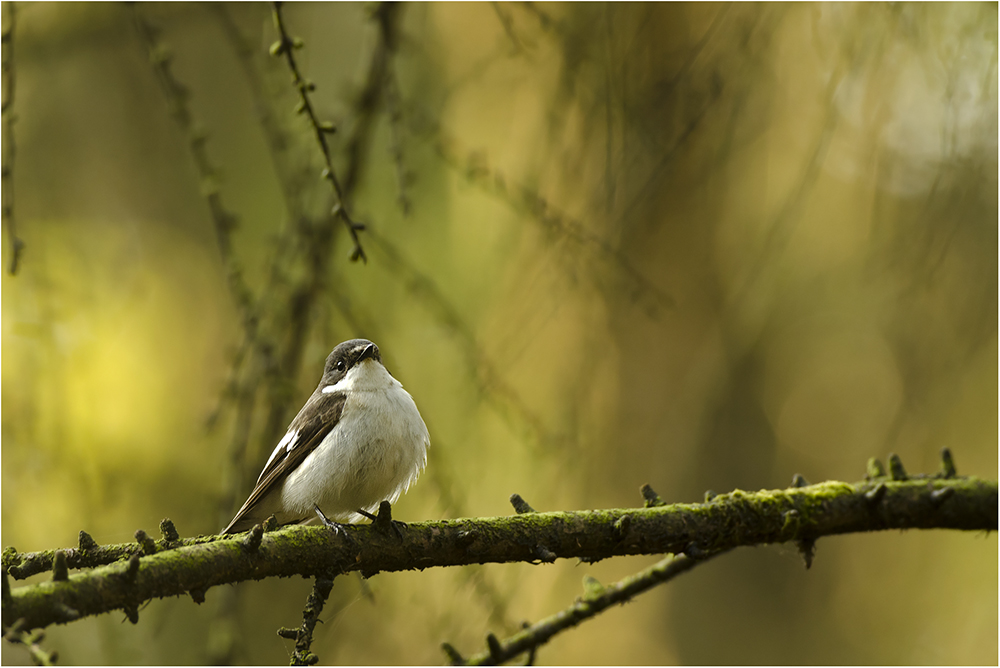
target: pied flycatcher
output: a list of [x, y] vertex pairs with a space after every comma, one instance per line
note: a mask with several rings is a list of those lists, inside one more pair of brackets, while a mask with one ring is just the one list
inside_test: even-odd
[[274, 449], [249, 497], [222, 533], [229, 534], [245, 531], [274, 513], [279, 524], [307, 523], [318, 517], [326, 522], [324, 512], [333, 518], [355, 522], [371, 514], [384, 499], [392, 503], [416, 480], [426, 463], [429, 433], [411, 396], [383, 365], [378, 347], [366, 339], [355, 339], [338, 344], [328, 356], [320, 383], [288, 428], [287, 432]]

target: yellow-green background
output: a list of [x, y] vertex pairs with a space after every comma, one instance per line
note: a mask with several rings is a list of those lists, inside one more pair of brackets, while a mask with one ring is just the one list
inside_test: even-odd
[[[997, 476], [997, 5], [993, 4], [541, 5], [477, 4], [405, 5], [394, 66], [402, 115], [395, 132], [381, 112], [351, 211], [401, 252], [410, 273], [363, 233], [368, 265], [348, 263], [348, 245], [338, 229], [325, 295], [315, 304], [286, 422], [314, 387], [325, 356], [338, 341], [358, 336], [375, 338], [390, 369], [413, 395], [432, 432], [429, 469], [393, 512], [400, 520], [508, 514], [513, 491], [543, 510], [636, 506], [647, 482], [667, 501], [698, 501], [706, 490], [783, 488], [797, 472], [812, 481], [861, 479], [867, 457], [897, 452], [910, 472], [935, 471], [941, 446], [951, 447], [961, 474]], [[215, 532], [227, 521], [226, 457], [237, 418], [222, 394], [242, 331], [186, 139], [173, 123], [126, 4], [17, 4], [15, 39], [14, 219], [26, 246], [19, 275], [2, 277], [2, 544], [26, 551], [74, 545], [82, 528], [101, 543], [124, 542], [170, 516], [183, 536]], [[739, 550], [554, 639], [536, 660], [556, 664], [997, 664], [997, 535], [936, 531], [856, 535], [821, 540], [811, 571], [790, 545]], [[586, 573], [608, 584], [655, 561], [654, 556], [581, 564], [487, 566], [338, 579], [313, 646], [323, 663], [438, 663], [443, 640], [468, 653], [481, 650], [487, 631], [503, 636], [572, 602]], [[220, 175], [222, 200], [240, 219], [233, 250], [251, 288], [259, 292], [288, 216], [243, 72], [213, 12], [203, 4], [151, 5], [137, 10], [162, 32]], [[69, 664], [285, 663], [291, 647], [274, 629], [297, 624], [310, 582], [272, 580], [211, 590], [200, 607], [187, 598], [150, 602], [134, 627], [116, 613], [50, 630], [44, 644]], [[330, 140], [339, 170], [377, 34], [367, 5], [309, 3], [284, 9], [322, 116], [342, 124]], [[295, 142], [289, 153], [318, 175], [319, 161], [281, 63], [258, 57], [268, 98]], [[275, 38], [267, 4], [226, 7], [260, 55]], [[394, 147], [402, 150], [411, 215], [400, 212]], [[318, 212], [326, 194], [316, 176], [304, 208]], [[255, 444], [245, 474], [254, 476], [271, 446]], [[335, 305], [334, 294], [362, 315], [353, 327]], [[4, 644], [3, 663], [26, 662], [25, 651]]]

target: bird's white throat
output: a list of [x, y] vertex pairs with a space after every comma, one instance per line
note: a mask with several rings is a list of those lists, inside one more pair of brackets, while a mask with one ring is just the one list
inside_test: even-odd
[[364, 360], [348, 370], [345, 376], [334, 384], [325, 387], [320, 391], [324, 394], [339, 392], [380, 390], [388, 389], [394, 386], [402, 387], [400, 383], [391, 376], [382, 364], [372, 358]]

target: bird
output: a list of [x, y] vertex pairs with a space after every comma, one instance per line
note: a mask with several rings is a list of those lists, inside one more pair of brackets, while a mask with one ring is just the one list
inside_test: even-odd
[[412, 397], [385, 368], [378, 346], [366, 339], [354, 339], [338, 344], [327, 357], [321, 380], [270, 455], [250, 495], [221, 534], [236, 534], [250, 529], [273, 514], [280, 525], [308, 523], [317, 519], [332, 529], [343, 529], [337, 520], [356, 522], [370, 518], [383, 500], [393, 503], [414, 483], [426, 465], [430, 435]]

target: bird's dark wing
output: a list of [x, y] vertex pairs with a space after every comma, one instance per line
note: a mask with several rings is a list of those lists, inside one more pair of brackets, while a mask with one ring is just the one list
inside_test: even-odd
[[[295, 470], [310, 453], [314, 451], [339, 421], [347, 396], [341, 392], [326, 394], [316, 391], [289, 426], [288, 431], [271, 456], [248, 499], [222, 533], [237, 533], [232, 528], [254, 514], [255, 507], [269, 494], [278, 491], [289, 473]], [[306, 517], [289, 519], [286, 523], [305, 520]], [[267, 518], [255, 518], [261, 522]]]

